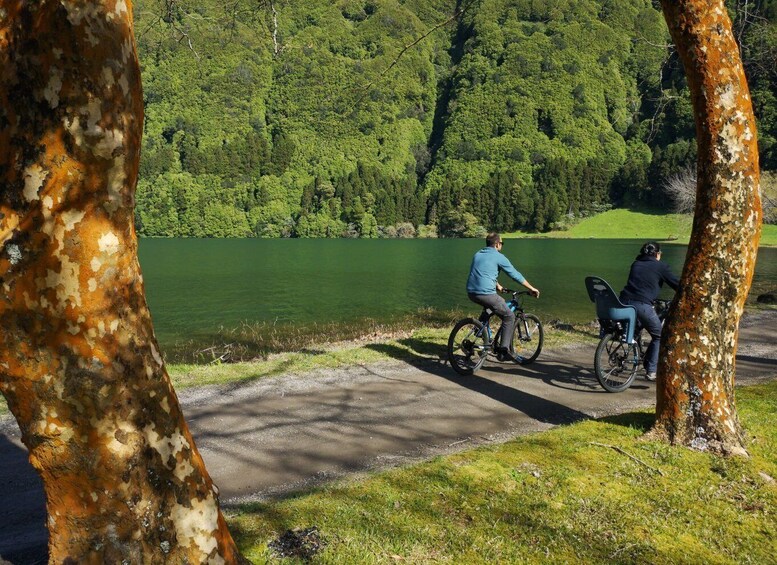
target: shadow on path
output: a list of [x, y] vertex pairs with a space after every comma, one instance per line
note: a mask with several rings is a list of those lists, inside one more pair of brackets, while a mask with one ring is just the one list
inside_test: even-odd
[[629, 412], [622, 414], [608, 416], [598, 419], [598, 421], [604, 422], [634, 429], [646, 434], [652, 427], [655, 421], [655, 414], [644, 412]]
[[744, 355], [738, 354], [736, 358], [737, 362], [742, 362], [758, 364], [765, 365], [777, 365], [777, 359], [766, 358], [750, 356], [751, 355]]
[[[29, 462], [27, 451], [11, 441], [1, 432], [0, 435], [0, 520], [0, 564], [3, 559], [15, 565], [30, 565], [48, 563], [48, 533], [46, 527], [46, 504], [42, 481]], [[16, 425], [12, 421], [7, 425]]]
[[[461, 376], [441, 362], [435, 362], [427, 356], [430, 351], [438, 351], [440, 347], [421, 340], [411, 338], [400, 342], [416, 351], [427, 353], [424, 355], [418, 355], [412, 364], [423, 370], [511, 407], [540, 422], [552, 424], [562, 424], [589, 418], [587, 414], [565, 405], [525, 392], [490, 379], [473, 376]], [[399, 359], [407, 360], [407, 350], [388, 344], [371, 344], [369, 348]], [[550, 367], [546, 369], [548, 375], [558, 375], [559, 367]], [[512, 369], [518, 366], [510, 364]], [[499, 370], [492, 367], [493, 372]]]
[[[495, 373], [515, 374], [517, 371], [524, 378], [538, 378], [550, 386], [586, 393], [608, 394], [599, 384], [593, 371], [593, 358], [586, 364], [580, 364], [571, 359], [566, 361], [544, 360], [541, 353], [539, 360], [529, 365], [517, 365], [511, 362], [499, 362], [490, 356], [483, 371]], [[366, 347], [410, 364], [419, 369], [453, 381], [456, 375], [448, 365], [446, 348], [433, 342], [415, 338], [407, 338], [398, 341], [405, 349], [385, 344], [371, 344]], [[648, 384], [637, 377], [629, 389], [644, 390], [651, 388]]]

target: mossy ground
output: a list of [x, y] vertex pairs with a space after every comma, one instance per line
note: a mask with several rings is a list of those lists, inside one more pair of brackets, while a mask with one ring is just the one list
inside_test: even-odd
[[773, 534], [777, 529], [777, 487], [771, 478], [777, 476], [777, 381], [767, 384], [738, 389], [739, 414], [747, 431], [749, 459], [721, 457], [641, 439], [654, 417], [648, 412], [639, 412], [597, 420], [587, 421], [524, 437], [501, 445], [482, 448], [304, 493], [280, 501], [244, 506], [230, 513], [230, 527], [245, 555], [255, 562], [302, 562], [298, 559], [276, 560], [267, 544], [287, 530], [315, 526], [327, 544], [311, 561], [325, 563], [773, 563], [775, 548]]

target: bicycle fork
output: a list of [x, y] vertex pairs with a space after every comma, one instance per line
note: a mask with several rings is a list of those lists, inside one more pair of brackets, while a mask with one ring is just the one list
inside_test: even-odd
[[530, 333], [527, 319], [525, 315], [520, 315], [517, 321], [516, 326], [516, 330], [520, 328], [519, 334], [519, 338], [522, 341], [529, 341], [532, 337]]

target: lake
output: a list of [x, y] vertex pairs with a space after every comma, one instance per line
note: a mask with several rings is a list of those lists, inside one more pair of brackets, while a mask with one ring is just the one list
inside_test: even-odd
[[[244, 322], [299, 323], [348, 321], [368, 317], [380, 320], [426, 307], [443, 310], [464, 309], [476, 314], [479, 307], [468, 301], [464, 288], [472, 255], [484, 245], [482, 239], [379, 240], [269, 239], [220, 240], [216, 239], [142, 239], [139, 246], [139, 255], [157, 337], [163, 345], [198, 336], [210, 335], [220, 327], [233, 328]], [[642, 243], [638, 240], [505, 239], [503, 252], [523, 275], [543, 292], [540, 300], [528, 299], [527, 310], [537, 313], [544, 321], [559, 319], [572, 322], [585, 322], [594, 318], [593, 306], [586, 294], [583, 278], [592, 273], [607, 279], [618, 292], [625, 282], [629, 267]], [[762, 248], [760, 252], [753, 287], [759, 291], [777, 288], [777, 248]], [[687, 249], [684, 245], [664, 244], [662, 259], [679, 275]], [[503, 275], [500, 281], [508, 287], [513, 282]]]

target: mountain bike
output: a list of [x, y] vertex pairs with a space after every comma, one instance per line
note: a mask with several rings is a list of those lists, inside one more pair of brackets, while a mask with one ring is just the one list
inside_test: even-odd
[[[496, 356], [496, 348], [501, 341], [502, 326], [494, 333], [491, 323], [492, 318], [497, 317], [490, 308], [484, 308], [478, 319], [468, 317], [457, 322], [451, 332], [448, 342], [448, 358], [453, 369], [460, 375], [471, 375], [483, 365], [489, 355]], [[544, 334], [543, 326], [536, 315], [525, 313], [522, 304], [522, 296], [532, 294], [527, 291], [518, 291], [503, 289], [503, 293], [512, 294], [512, 298], [506, 304], [516, 315], [516, 323], [512, 338], [508, 349], [515, 363], [526, 365], [536, 360], [542, 349]]]
[[[595, 374], [602, 387], [609, 392], [620, 392], [628, 389], [632, 383], [644, 357], [647, 345], [642, 343], [642, 326], [637, 322], [632, 343], [626, 343], [626, 322], [611, 320], [600, 320], [601, 327], [600, 331], [601, 339], [597, 347], [595, 355]], [[653, 306], [659, 318], [663, 324], [669, 308], [670, 300], [659, 299], [653, 302]]]

